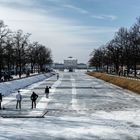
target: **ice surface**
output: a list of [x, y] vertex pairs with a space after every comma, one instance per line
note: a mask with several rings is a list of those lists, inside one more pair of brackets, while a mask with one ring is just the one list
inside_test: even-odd
[[[140, 139], [140, 97], [136, 94], [92, 77], [88, 76], [82, 72], [77, 71], [72, 73], [65, 72], [61, 72], [59, 81], [55, 75], [48, 79], [43, 78], [42, 81], [35, 83], [28, 87], [21, 89], [21, 91], [24, 97], [22, 105], [22, 110], [15, 110], [15, 105], [14, 96], [10, 95], [3, 99], [5, 100], [7, 99], [9, 102], [5, 104], [7, 108], [6, 110], [1, 110], [1, 114], [4, 111], [12, 114], [12, 110], [18, 115], [27, 115], [38, 116], [43, 114], [47, 109], [47, 113], [44, 118], [0, 118], [0, 140], [66, 140], [64, 139], [73, 140], [136, 140]], [[30, 109], [31, 106], [30, 97], [32, 91], [35, 91], [39, 96], [37, 103], [37, 108], [33, 110]], [[50, 98], [46, 98], [44, 94], [44, 89], [47, 84], [51, 86], [49, 97]], [[90, 86], [94, 87], [89, 89], [85, 88], [74, 88], [79, 86], [80, 87]], [[59, 87], [68, 86], [72, 88], [59, 88]]]

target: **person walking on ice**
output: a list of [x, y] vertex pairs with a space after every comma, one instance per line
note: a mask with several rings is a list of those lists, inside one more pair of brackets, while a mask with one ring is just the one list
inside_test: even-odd
[[57, 72], [57, 81], [59, 78], [59, 74]]
[[49, 92], [49, 87], [47, 85], [45, 89], [46, 98], [48, 98]]
[[35, 108], [36, 108], [36, 101], [38, 97], [38, 95], [34, 92], [33, 91], [31, 97], [32, 105], [32, 109]]
[[18, 106], [20, 110], [21, 108], [22, 94], [21, 96], [20, 92], [19, 90], [16, 96], [17, 101], [16, 105], [16, 109], [18, 109]]
[[0, 93], [0, 109], [1, 111], [1, 107], [2, 99], [2, 93]]

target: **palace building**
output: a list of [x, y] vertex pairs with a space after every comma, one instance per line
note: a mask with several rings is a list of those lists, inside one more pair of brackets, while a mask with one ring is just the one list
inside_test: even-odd
[[77, 59], [74, 58], [70, 56], [69, 58], [68, 56], [68, 58], [64, 60], [64, 67], [65, 69], [69, 69], [69, 71], [75, 71], [73, 70], [77, 68]]

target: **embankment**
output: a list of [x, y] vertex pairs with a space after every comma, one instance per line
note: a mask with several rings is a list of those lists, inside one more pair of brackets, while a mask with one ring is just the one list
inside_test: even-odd
[[6, 96], [7, 95], [8, 95], [13, 92], [19, 89], [24, 88], [27, 86], [31, 85], [31, 84], [47, 79], [45, 78], [49, 78], [52, 74], [50, 73], [46, 73], [48, 74], [41, 74], [29, 77], [16, 80], [5, 82], [0, 83], [0, 93], [1, 93]]
[[130, 90], [139, 94], [140, 94], [140, 81], [133, 79], [129, 79], [125, 77], [121, 77], [109, 75], [104, 73], [92, 72], [88, 72], [87, 74], [89, 75], [105, 81], [113, 84], [123, 88], [126, 89]]

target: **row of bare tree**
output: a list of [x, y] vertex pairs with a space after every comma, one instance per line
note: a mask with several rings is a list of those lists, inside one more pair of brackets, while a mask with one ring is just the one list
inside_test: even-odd
[[134, 25], [129, 29], [122, 27], [115, 33], [114, 39], [113, 39], [106, 44], [97, 49], [93, 49], [95, 50], [91, 53], [91, 59], [90, 57], [89, 63], [91, 66], [95, 66], [97, 70], [106, 70], [108, 73], [111, 69], [115, 71], [115, 73], [120, 75], [121, 71], [122, 73], [123, 68], [125, 68], [125, 72], [124, 70], [123, 73], [128, 75], [130, 74], [130, 70], [133, 70], [134, 74], [135, 77], [137, 73], [137, 68], [139, 64], [140, 66], [140, 17], [139, 17]]
[[43, 45], [37, 42], [35, 42], [31, 43], [29, 39], [29, 38], [31, 34], [27, 33], [28, 34], [24, 34], [22, 30], [19, 30], [15, 32], [13, 32], [9, 29], [7, 25], [6, 26], [2, 20], [0, 22], [0, 80], [3, 75], [4, 72], [6, 72], [9, 74], [14, 68], [15, 73], [20, 75], [19, 76], [20, 78], [22, 74], [26, 67], [30, 65], [31, 71], [32, 73], [34, 70], [36, 66], [39, 72], [40, 72], [44, 70], [44, 65], [52, 63], [52, 57], [51, 50]]

